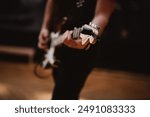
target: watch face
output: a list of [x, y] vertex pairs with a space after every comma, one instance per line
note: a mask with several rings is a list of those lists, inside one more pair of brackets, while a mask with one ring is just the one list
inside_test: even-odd
[[85, 2], [85, 0], [76, 0], [76, 4], [77, 8], [79, 8], [83, 6]]

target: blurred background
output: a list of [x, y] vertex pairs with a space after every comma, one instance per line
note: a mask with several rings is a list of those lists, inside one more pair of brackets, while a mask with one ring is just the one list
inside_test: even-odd
[[[81, 99], [150, 99], [150, 62], [149, 51], [150, 49], [149, 26], [150, 16], [149, 18], [150, 10], [150, 5], [148, 0], [118, 0], [115, 11], [112, 16], [108, 25], [105, 31], [100, 40], [98, 53], [97, 58], [96, 65], [89, 77], [81, 94]], [[4, 0], [0, 2], [0, 99], [50, 99], [54, 84], [53, 83], [52, 76], [46, 79], [39, 79], [34, 75], [33, 71], [36, 61], [41, 57], [41, 51], [37, 47], [37, 40], [41, 25], [43, 16], [44, 8], [46, 0]]]

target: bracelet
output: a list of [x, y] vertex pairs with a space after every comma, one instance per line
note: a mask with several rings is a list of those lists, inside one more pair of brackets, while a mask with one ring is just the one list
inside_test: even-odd
[[90, 21], [89, 25], [94, 28], [98, 30], [99, 32], [100, 28], [100, 27], [95, 24], [91, 22]]

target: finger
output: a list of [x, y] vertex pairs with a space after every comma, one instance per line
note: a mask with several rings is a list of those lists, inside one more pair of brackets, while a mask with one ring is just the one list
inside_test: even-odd
[[90, 36], [89, 39], [90, 44], [95, 44], [96, 43], [96, 39], [92, 36]]
[[66, 38], [71, 39], [72, 39], [72, 35], [73, 31], [69, 31], [68, 33], [68, 37]]
[[65, 40], [69, 40], [68, 35], [69, 35], [69, 31], [66, 31], [63, 36], [63, 37]]
[[49, 40], [49, 38], [45, 38], [44, 36], [40, 36], [39, 38], [39, 42], [42, 43], [46, 44]]
[[48, 49], [48, 48], [47, 44], [39, 43], [38, 42], [38, 46], [40, 49], [44, 49], [44, 50]]
[[82, 34], [80, 34], [80, 36], [82, 41], [82, 45], [84, 45], [89, 42], [88, 35]]

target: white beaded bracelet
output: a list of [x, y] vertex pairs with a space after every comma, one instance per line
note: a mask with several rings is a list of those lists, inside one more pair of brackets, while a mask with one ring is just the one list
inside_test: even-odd
[[100, 28], [100, 27], [95, 24], [91, 22], [90, 21], [89, 25], [94, 28], [98, 30], [99, 32]]

